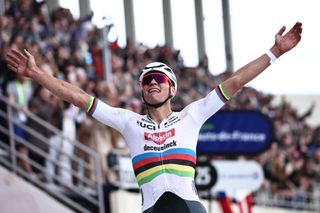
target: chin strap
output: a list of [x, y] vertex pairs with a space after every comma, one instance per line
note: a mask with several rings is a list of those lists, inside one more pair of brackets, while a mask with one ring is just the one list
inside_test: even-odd
[[168, 99], [166, 99], [162, 102], [155, 104], [151, 104], [147, 102], [146, 101], [144, 97], [144, 95], [142, 91], [142, 96], [143, 102], [144, 104], [150, 107], [157, 108], [161, 107], [163, 105], [174, 96], [171, 95], [171, 90], [169, 90], [169, 94], [167, 98]]

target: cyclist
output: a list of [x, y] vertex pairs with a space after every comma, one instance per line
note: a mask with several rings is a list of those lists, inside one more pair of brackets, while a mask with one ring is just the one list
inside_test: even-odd
[[119, 108], [114, 108], [99, 100], [90, 96], [77, 87], [47, 74], [39, 69], [34, 58], [28, 51], [24, 50], [24, 53], [14, 50], [9, 51], [6, 58], [9, 68], [21, 75], [32, 78], [57, 96], [85, 110], [99, 121], [114, 128], [123, 134], [128, 144], [137, 181], [141, 189], [143, 199], [142, 208], [143, 213], [164, 212], [184, 212], [200, 213], [207, 212], [198, 197], [194, 184], [194, 179], [196, 160], [196, 148], [198, 132], [204, 122], [224, 105], [238, 90], [261, 73], [280, 56], [295, 47], [301, 39], [302, 24], [298, 22], [284, 35], [285, 27], [282, 27], [275, 37], [275, 43], [267, 52], [238, 70], [231, 77], [220, 84], [204, 98], [192, 103], [179, 112], [171, 112], [170, 99], [177, 93], [177, 80], [171, 68], [161, 62], [154, 62], [146, 66], [142, 71], [139, 79], [142, 90], [142, 97], [148, 109], [147, 115], [141, 115], [131, 111]]

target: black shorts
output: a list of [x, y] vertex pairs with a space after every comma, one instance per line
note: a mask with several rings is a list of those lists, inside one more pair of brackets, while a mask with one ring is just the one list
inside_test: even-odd
[[185, 200], [174, 194], [170, 192], [165, 192], [158, 200], [155, 204], [155, 205], [148, 209], [143, 212], [144, 213], [196, 213], [206, 213], [206, 211], [204, 207], [201, 203], [197, 201], [193, 201]]

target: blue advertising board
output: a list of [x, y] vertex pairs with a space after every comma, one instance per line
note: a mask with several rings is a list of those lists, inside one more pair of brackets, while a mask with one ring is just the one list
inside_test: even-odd
[[270, 119], [259, 111], [219, 111], [207, 120], [200, 130], [197, 149], [198, 153], [209, 154], [255, 154], [260, 153], [268, 148], [273, 138], [273, 127]]

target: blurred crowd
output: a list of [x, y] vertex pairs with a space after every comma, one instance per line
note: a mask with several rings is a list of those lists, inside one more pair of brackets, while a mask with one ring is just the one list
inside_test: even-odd
[[[76, 138], [82, 143], [96, 150], [104, 157], [111, 152], [127, 153], [127, 148], [124, 140], [118, 132], [106, 126], [99, 123], [78, 109], [54, 96], [47, 90], [27, 79], [17, 76], [7, 68], [4, 60], [7, 50], [13, 48], [21, 50], [26, 48], [35, 56], [37, 64], [43, 71], [80, 87], [88, 93], [106, 102], [111, 106], [126, 108], [139, 113], [145, 113], [145, 108], [141, 100], [141, 93], [137, 79], [141, 68], [148, 63], [155, 61], [163, 62], [172, 67], [178, 77], [178, 95], [172, 100], [173, 110], [179, 110], [190, 103], [203, 97], [219, 83], [229, 77], [232, 73], [227, 71], [219, 75], [214, 76], [209, 71], [207, 57], [202, 58], [197, 67], [186, 67], [178, 50], [163, 46], [150, 47], [127, 40], [126, 46], [122, 47], [115, 41], [110, 42], [112, 72], [113, 76], [110, 83], [105, 82], [102, 55], [103, 44], [100, 30], [90, 22], [92, 15], [75, 21], [69, 10], [60, 7], [50, 14], [45, 4], [30, 0], [6, 0], [4, 9], [5, 14], [0, 17], [0, 92], [19, 105], [22, 109], [15, 115], [24, 122], [45, 134], [50, 140], [50, 144], [59, 143], [53, 134], [41, 129], [36, 123], [23, 119], [23, 112], [27, 110], [32, 112], [61, 130], [72, 139]], [[304, 120], [312, 114], [312, 105], [305, 114], [301, 115], [284, 99], [280, 105], [272, 105], [273, 95], [262, 93], [252, 88], [246, 87], [225, 105], [223, 109], [233, 110], [237, 109], [258, 110], [262, 112], [270, 118], [274, 126], [275, 135], [273, 143], [267, 151], [257, 156], [247, 157], [258, 161], [263, 167], [266, 178], [262, 190], [289, 200], [298, 200], [312, 192], [313, 188], [320, 180], [320, 127], [309, 126]], [[21, 136], [26, 138], [52, 156], [58, 157], [47, 145], [29, 135], [20, 132]], [[20, 146], [19, 150], [23, 155], [31, 156], [41, 163], [46, 164], [42, 158], [33, 153], [29, 153], [25, 146]], [[71, 146], [67, 146], [65, 152], [80, 156], [84, 153]], [[107, 162], [103, 161], [103, 165], [106, 181], [111, 181], [112, 177], [109, 173]], [[29, 173], [33, 172], [27, 162], [20, 162], [24, 169]], [[69, 161], [65, 160], [66, 167], [71, 166]], [[49, 171], [53, 171], [50, 165], [46, 165]], [[63, 178], [70, 179], [67, 175], [61, 174]], [[19, 134], [18, 127], [15, 133]]]

